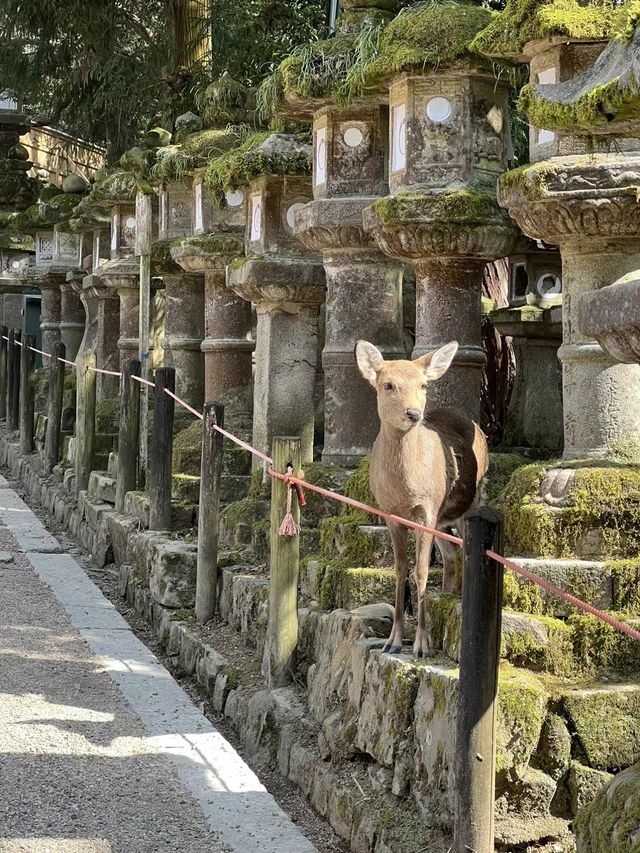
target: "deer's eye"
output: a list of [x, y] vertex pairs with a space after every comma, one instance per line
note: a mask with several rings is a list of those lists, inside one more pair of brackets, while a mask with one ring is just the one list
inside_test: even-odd
[[384, 390], [389, 391], [393, 390], [393, 384], [388, 382], [385, 382], [383, 386]]
[[423, 383], [421, 386], [421, 388], [423, 391], [427, 391], [427, 383]]

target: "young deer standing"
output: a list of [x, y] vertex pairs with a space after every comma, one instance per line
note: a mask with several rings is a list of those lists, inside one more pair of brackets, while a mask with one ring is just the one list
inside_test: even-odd
[[[381, 425], [370, 459], [370, 487], [381, 510], [439, 530], [449, 530], [454, 525], [461, 533], [463, 516], [478, 503], [481, 484], [488, 468], [488, 448], [484, 435], [478, 426], [461, 412], [451, 409], [438, 409], [424, 415], [428, 382], [439, 379], [449, 367], [458, 348], [457, 342], [449, 343], [434, 352], [412, 361], [399, 360], [385, 362], [379, 350], [365, 340], [356, 344], [356, 357], [361, 373], [375, 388]], [[396, 580], [395, 614], [392, 632], [383, 650], [395, 653], [402, 649], [405, 614], [405, 593], [408, 572], [407, 551], [407, 527], [388, 521], [388, 526], [393, 546]], [[428, 651], [425, 595], [433, 535], [416, 531], [416, 557], [415, 576], [418, 598], [418, 624], [414, 646], [415, 657], [423, 657]], [[436, 542], [443, 559], [443, 592], [453, 591], [455, 583], [456, 546], [438, 538]]]

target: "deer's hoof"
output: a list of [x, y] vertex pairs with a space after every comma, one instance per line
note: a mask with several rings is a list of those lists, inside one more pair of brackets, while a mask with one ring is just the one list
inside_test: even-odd
[[401, 650], [401, 646], [397, 645], [394, 645], [389, 642], [387, 642], [383, 648], [383, 652], [394, 654], [398, 654]]

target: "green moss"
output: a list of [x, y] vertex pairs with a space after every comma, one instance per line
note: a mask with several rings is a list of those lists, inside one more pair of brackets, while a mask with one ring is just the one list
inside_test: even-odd
[[156, 163], [151, 170], [151, 177], [159, 181], [176, 180], [181, 180], [193, 170], [205, 166], [210, 160], [239, 145], [240, 141], [239, 135], [232, 130], [220, 129], [202, 130], [190, 135], [179, 145], [173, 145], [160, 149], [157, 153]]
[[403, 10], [381, 33], [378, 50], [364, 63], [360, 61], [351, 72], [351, 77], [359, 76], [362, 88], [372, 87], [400, 72], [442, 68], [471, 60], [477, 65], [480, 61], [470, 50], [470, 45], [480, 30], [486, 27], [495, 15], [492, 11], [479, 5], [451, 2], [429, 2], [417, 3]]
[[494, 504], [509, 481], [513, 473], [519, 468], [529, 464], [527, 458], [515, 453], [491, 453], [489, 456], [489, 467], [485, 484], [485, 502], [490, 506]]
[[119, 430], [119, 423], [121, 406], [121, 402], [118, 397], [113, 399], [105, 400], [101, 401], [96, 404], [96, 433], [117, 434]]
[[537, 85], [527, 84], [521, 91], [518, 103], [518, 109], [525, 114], [533, 125], [555, 131], [589, 132], [601, 126], [609, 127], [614, 122], [636, 121], [640, 104], [640, 86], [632, 75], [626, 74], [624, 78], [618, 77], [590, 89], [572, 101], [562, 102], [545, 97]]
[[[578, 661], [584, 672], [594, 672], [604, 670], [614, 670], [618, 673], [640, 673], [640, 643], [617, 630], [593, 616], [577, 613], [568, 617], [567, 624], [571, 631], [575, 659]], [[615, 614], [624, 622], [625, 616], [621, 614]]]
[[564, 710], [575, 733], [576, 738], [590, 766], [600, 770], [615, 771], [632, 763], [640, 758], [640, 687], [619, 689], [613, 686], [608, 688], [572, 691], [565, 695], [563, 701]]
[[[240, 145], [211, 161], [207, 167], [204, 178], [212, 196], [222, 208], [225, 203], [225, 192], [242, 186], [261, 175], [305, 175], [311, 173], [311, 159], [309, 151], [301, 150], [277, 152], [274, 147], [267, 152], [259, 148], [272, 134], [260, 132], [251, 135]], [[295, 137], [300, 141], [307, 141], [307, 134]]]
[[628, 0], [622, 8], [615, 0], [598, 0], [591, 2], [567, 0], [508, 0], [505, 9], [471, 42], [471, 49], [489, 56], [522, 61], [523, 47], [531, 41], [559, 36], [580, 40], [608, 40], [615, 37], [626, 37], [637, 18], [639, 5], [636, 0]]
[[189, 249], [195, 252], [199, 252], [209, 257], [220, 256], [230, 256], [242, 255], [244, 252], [244, 236], [240, 234], [226, 233], [218, 233], [220, 234], [203, 235], [181, 238], [179, 238], [173, 242], [173, 246], [178, 250]]
[[173, 470], [176, 474], [182, 474], [194, 476], [199, 476], [201, 467], [202, 429], [202, 424], [201, 420], [197, 420], [174, 437], [172, 462]]
[[384, 555], [385, 550], [378, 536], [367, 532], [364, 527], [361, 515], [353, 514], [345, 514], [323, 520], [320, 526], [321, 546], [322, 552], [325, 556], [332, 557], [339, 556], [345, 564], [366, 566], [378, 563]]
[[506, 544], [511, 553], [548, 557], [564, 557], [585, 556], [587, 546], [589, 554], [593, 554], [594, 543], [585, 546], [586, 536], [597, 537], [597, 551], [602, 558], [622, 559], [636, 556], [640, 551], [640, 468], [636, 466], [622, 466], [600, 460], [598, 466], [577, 468], [573, 477], [566, 506], [559, 508], [546, 506], [538, 493], [547, 468], [539, 463], [517, 469], [498, 499], [497, 505], [504, 515]]
[[[307, 463], [304, 467], [304, 478], [307, 482], [332, 491], [343, 492], [347, 481], [348, 473], [346, 469], [326, 466], [319, 463]], [[335, 513], [337, 504], [334, 500], [320, 495], [308, 489], [305, 493], [307, 505], [302, 511], [302, 515], [305, 526], [315, 527], [319, 525], [321, 521]]]
[[619, 611], [631, 614], [640, 615], [640, 559], [612, 561], [607, 564], [607, 569], [611, 572], [613, 584], [613, 608]]
[[501, 655], [516, 666], [564, 677], [573, 676], [585, 670], [574, 656], [573, 632], [571, 627], [560, 620], [548, 617], [539, 616], [536, 620], [544, 626], [547, 636], [547, 642], [540, 642], [534, 632], [503, 634]]
[[211, 127], [240, 122], [246, 120], [248, 112], [253, 107], [253, 93], [245, 85], [234, 79], [229, 74], [225, 73], [207, 87], [199, 100], [199, 104], [206, 127]]
[[172, 500], [177, 501], [182, 501], [189, 505], [195, 504], [199, 502], [200, 478], [201, 477], [182, 473], [172, 474]]
[[120, 202], [135, 201], [137, 190], [136, 178], [133, 173], [121, 170], [108, 173], [102, 180], [96, 182], [85, 200], [85, 206], [108, 206]]
[[430, 628], [431, 641], [436, 649], [441, 649], [443, 645], [445, 630], [460, 600], [458, 596], [450, 594], [439, 593], [428, 595], [426, 601], [426, 606]]
[[326, 610], [341, 608], [352, 609], [356, 607], [381, 601], [392, 601], [395, 594], [395, 572], [389, 569], [370, 567], [346, 567], [342, 561], [338, 560], [326, 563], [320, 586], [320, 606]]
[[[370, 487], [369, 475], [370, 457], [366, 456], [360, 463], [357, 468], [351, 475], [346, 483], [344, 491], [345, 496], [370, 506], [376, 507], [377, 503]], [[362, 524], [374, 524], [378, 523], [378, 516], [367, 513], [364, 511], [351, 508], [345, 505], [342, 509], [342, 514], [347, 514], [351, 516], [360, 518]]]
[[379, 220], [387, 226], [403, 222], [418, 222], [426, 224], [433, 222], [463, 225], [484, 225], [489, 220], [509, 220], [506, 214], [499, 206], [494, 194], [464, 189], [425, 193], [400, 192], [379, 199], [372, 205]]
[[41, 201], [7, 218], [6, 227], [9, 233], [22, 233], [27, 234], [44, 229], [51, 228], [55, 225], [68, 221], [81, 200], [80, 195], [59, 193], [45, 201]]
[[548, 181], [555, 173], [556, 168], [554, 164], [546, 161], [534, 164], [525, 165], [509, 171], [500, 176], [498, 183], [500, 195], [508, 197], [511, 193], [519, 195], [529, 201], [535, 201], [543, 199], [548, 193]]
[[506, 770], [514, 766], [526, 765], [538, 742], [543, 722], [547, 712], [549, 697], [542, 683], [532, 675], [507, 665], [501, 665], [498, 694], [496, 771]]
[[640, 771], [640, 765], [636, 765], [601, 790], [594, 800], [579, 811], [575, 821], [574, 827], [583, 849], [595, 853], [640, 853], [640, 838], [637, 833], [640, 822], [640, 799], [638, 782]]

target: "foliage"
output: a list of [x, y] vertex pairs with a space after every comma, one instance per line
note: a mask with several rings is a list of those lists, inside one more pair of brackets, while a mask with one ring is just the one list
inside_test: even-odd
[[180, 180], [189, 172], [205, 165], [211, 158], [215, 158], [238, 145], [240, 138], [236, 131], [212, 129], [199, 132], [188, 136], [181, 145], [171, 145], [158, 150], [157, 160], [151, 171], [151, 177], [161, 181], [173, 179]]
[[95, 143], [106, 145], [111, 163], [132, 146], [145, 128], [160, 124], [171, 128], [176, 115], [196, 106], [196, 95], [203, 95], [212, 79], [226, 71], [244, 85], [253, 86], [300, 41], [307, 41], [320, 33], [324, 25], [324, 3], [320, 0], [246, 0], [242, 4], [231, 0], [217, 0], [214, 14], [199, 25], [200, 32], [210, 30], [212, 47], [190, 68], [180, 66], [177, 59], [190, 53], [175, 46], [180, 35], [177, 19], [193, 7], [207, 5], [178, 0], [99, 0], [89, 3], [79, 0], [5, 0], [0, 7], [0, 74], [5, 88], [13, 90], [37, 118]]

